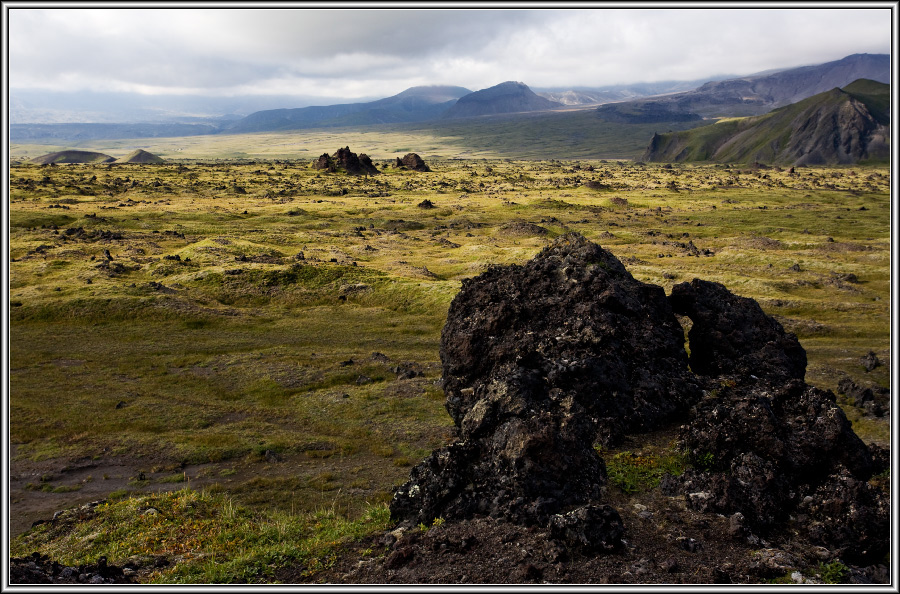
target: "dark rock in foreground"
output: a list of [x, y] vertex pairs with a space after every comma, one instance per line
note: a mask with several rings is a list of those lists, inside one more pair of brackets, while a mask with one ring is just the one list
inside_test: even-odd
[[614, 443], [626, 432], [647, 431], [685, 413], [701, 394], [688, 369], [683, 332], [661, 288], [636, 281], [613, 255], [576, 234], [562, 237], [524, 266], [494, 267], [474, 279], [467, 279], [450, 308], [441, 343], [447, 410], [459, 428], [461, 442], [435, 452], [413, 470], [410, 481], [398, 490], [391, 505], [394, 518], [426, 522], [435, 517], [463, 518], [478, 514], [510, 517], [520, 521], [545, 523], [550, 515], [600, 498], [606, 481], [605, 466], [593, 446], [598, 442]]
[[[856, 561], [877, 562], [888, 549], [889, 494], [867, 481], [888, 468], [888, 456], [858, 439], [832, 394], [804, 384], [806, 355], [795, 336], [787, 333], [752, 300], [735, 296], [720, 284], [697, 280], [676, 286], [668, 299], [660, 287], [635, 280], [612, 254], [575, 233], [561, 237], [524, 265], [495, 267], [465, 282], [450, 307], [440, 343], [446, 406], [459, 431], [459, 441], [435, 451], [411, 471], [409, 481], [397, 489], [390, 506], [392, 518], [407, 525], [490, 516], [548, 528], [552, 537], [580, 555], [616, 551], [627, 528], [616, 510], [605, 505], [606, 467], [593, 445], [616, 443], [624, 436], [682, 423], [680, 441], [694, 465], [680, 477], [668, 477], [662, 482], [665, 494], [682, 496], [692, 510], [730, 516], [729, 534], [746, 540], [789, 531]], [[690, 368], [676, 311], [692, 319]]]

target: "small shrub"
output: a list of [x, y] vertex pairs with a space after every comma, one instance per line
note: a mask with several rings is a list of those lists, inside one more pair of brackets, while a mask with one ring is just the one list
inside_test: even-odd
[[839, 561], [834, 561], [828, 564], [820, 563], [819, 568], [819, 573], [825, 583], [832, 584], [836, 584], [843, 583], [849, 574], [849, 568]]
[[609, 481], [626, 493], [631, 494], [646, 491], [658, 487], [661, 479], [666, 474], [679, 475], [684, 471], [686, 464], [685, 456], [675, 453], [659, 456], [651, 454], [638, 454], [628, 451], [617, 453], [606, 460], [606, 464]]

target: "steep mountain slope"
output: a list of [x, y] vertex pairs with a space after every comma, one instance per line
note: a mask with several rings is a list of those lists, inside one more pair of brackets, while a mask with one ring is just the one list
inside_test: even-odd
[[848, 164], [866, 160], [884, 160], [889, 158], [889, 86], [870, 80], [858, 80], [842, 89], [836, 88], [773, 111], [765, 115], [727, 121], [686, 131], [654, 135], [642, 158], [646, 161], [683, 161], [758, 162], [796, 165], [809, 164]]
[[76, 150], [66, 150], [43, 155], [32, 159], [31, 162], [37, 164], [49, 164], [53, 163], [58, 164], [91, 163], [107, 163], [115, 161], [115, 158], [105, 154], [96, 152]]
[[443, 115], [443, 119], [545, 110], [561, 107], [561, 103], [547, 99], [536, 94], [524, 83], [508, 81], [497, 85], [471, 93], [462, 97]]
[[843, 87], [856, 80], [863, 78], [887, 84], [890, 80], [890, 56], [885, 54], [855, 54], [833, 62], [785, 70], [769, 74], [706, 83], [695, 90], [654, 99], [641, 100], [640, 104], [652, 103], [666, 105], [669, 111], [711, 117], [760, 115], [778, 107], [784, 106], [836, 87]]
[[286, 109], [265, 110], [253, 113], [226, 128], [225, 133], [241, 133], [323, 127], [411, 122], [423, 121], [438, 118], [459, 98], [469, 93], [468, 89], [451, 86], [421, 86], [408, 89], [394, 96], [370, 102]]

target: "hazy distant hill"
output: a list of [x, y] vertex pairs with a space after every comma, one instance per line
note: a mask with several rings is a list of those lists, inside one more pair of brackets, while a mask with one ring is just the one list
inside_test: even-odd
[[547, 99], [536, 94], [524, 83], [509, 81], [461, 97], [443, 116], [443, 119], [545, 110], [562, 107], [561, 103]]
[[755, 162], [792, 165], [811, 164], [850, 164], [865, 160], [872, 161], [888, 160], [890, 153], [889, 109], [890, 99], [890, 86], [862, 78], [841, 89], [836, 88], [773, 111], [765, 115], [731, 120], [690, 130], [654, 136], [642, 158], [646, 161], [711, 161], [746, 163]]
[[408, 89], [397, 95], [371, 102], [260, 111], [250, 115], [225, 128], [226, 133], [239, 133], [339, 126], [415, 122], [439, 118], [456, 100], [471, 92], [463, 87], [445, 86], [421, 86]]
[[32, 159], [31, 162], [37, 164], [49, 164], [53, 163], [58, 164], [93, 163], [107, 163], [114, 162], [115, 158], [105, 154], [96, 152], [75, 150], [66, 150], [43, 155]]
[[158, 156], [142, 149], [137, 149], [130, 154], [115, 161], [117, 163], [148, 164], [158, 164], [163, 163], [166, 161]]
[[862, 78], [884, 83], [890, 83], [890, 56], [885, 54], [855, 54], [833, 62], [784, 70], [769, 74], [737, 78], [707, 83], [694, 90], [659, 98], [639, 100], [640, 105], [651, 103], [665, 105], [670, 113], [698, 114], [707, 117], [760, 115], [778, 107], [790, 104], [836, 87], [843, 87], [858, 79]]
[[553, 88], [533, 89], [537, 95], [567, 106], [602, 104], [617, 101], [623, 101], [658, 95], [683, 92], [695, 89], [705, 83], [734, 77], [720, 76], [712, 77], [690, 81], [661, 81], [649, 83], [638, 83], [610, 85], [599, 87]]

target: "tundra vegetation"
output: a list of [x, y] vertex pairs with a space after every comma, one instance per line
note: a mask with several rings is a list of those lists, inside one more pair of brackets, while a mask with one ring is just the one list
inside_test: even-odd
[[[13, 165], [9, 173], [11, 515], [14, 522], [11, 555], [42, 552], [67, 565], [130, 562], [143, 582], [269, 581], [280, 566], [301, 563], [310, 576], [329, 565], [341, 543], [387, 526], [391, 488], [406, 481], [411, 466], [455, 437], [440, 385], [439, 335], [460, 282], [493, 264], [524, 263], [558, 235], [574, 230], [614, 253], [636, 279], [670, 288], [697, 277], [722, 283], [739, 296], [751, 297], [799, 339], [808, 354], [807, 383], [837, 392], [843, 378], [874, 389], [890, 386], [890, 172], [886, 166], [768, 168], [761, 166], [658, 164], [596, 160], [430, 159], [430, 173], [395, 168], [394, 158], [417, 148], [399, 143], [390, 159], [373, 159], [381, 173], [361, 177], [316, 171], [309, 160], [170, 160], [162, 164]], [[660, 475], [695, 464], [660, 437], [603, 453], [623, 497], [658, 487]], [[889, 446], [889, 422], [839, 395], [840, 402], [863, 441]], [[78, 508], [28, 530], [58, 510], [100, 499], [106, 503]]]

